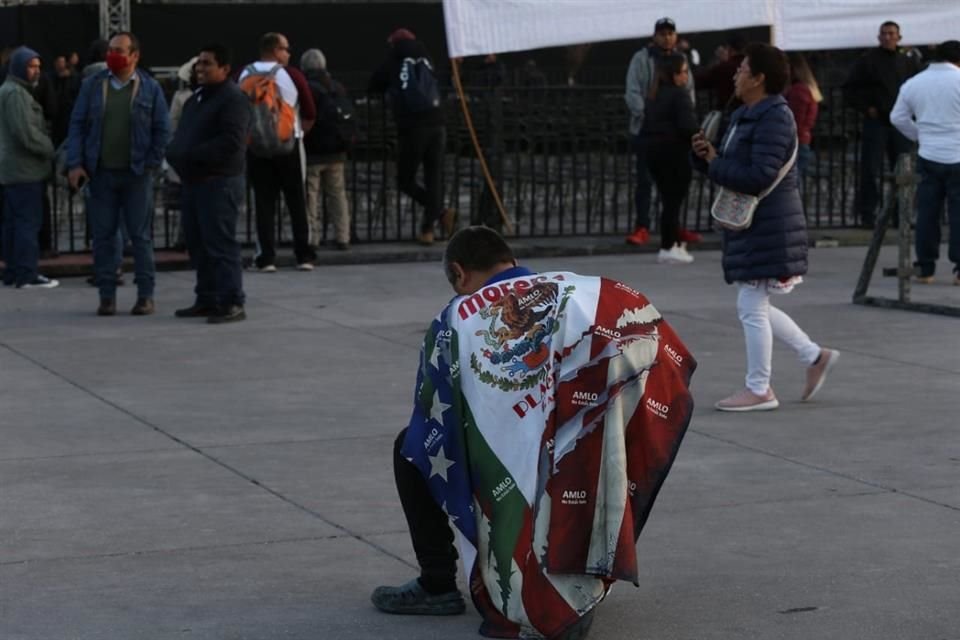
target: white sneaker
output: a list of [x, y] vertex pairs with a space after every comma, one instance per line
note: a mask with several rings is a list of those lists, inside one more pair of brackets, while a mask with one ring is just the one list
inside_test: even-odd
[[17, 288], [22, 288], [26, 289], [37, 288], [51, 289], [59, 286], [59, 281], [57, 280], [48, 278], [38, 274], [33, 281], [19, 285], [17, 285]]
[[758, 395], [746, 388], [714, 404], [714, 408], [720, 411], [735, 412], [760, 411], [773, 410], [779, 407], [779, 403], [771, 387], [764, 396]]
[[261, 267], [255, 267], [256, 271], [260, 273], [276, 273], [278, 268], [273, 264], [269, 264]]
[[680, 244], [676, 244], [668, 250], [660, 249], [657, 259], [658, 263], [669, 264], [691, 264], [694, 260], [693, 256]]
[[297, 270], [302, 271], [314, 271], [314, 265], [309, 262], [305, 262], [297, 265]]

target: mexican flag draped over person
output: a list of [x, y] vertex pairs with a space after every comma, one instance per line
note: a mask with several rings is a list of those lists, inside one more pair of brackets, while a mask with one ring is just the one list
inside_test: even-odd
[[623, 283], [565, 272], [535, 274], [524, 269], [521, 276], [489, 284], [475, 294], [454, 299], [432, 323], [423, 343], [413, 416], [401, 451], [426, 476], [431, 492], [455, 527], [475, 606], [483, 614], [483, 635], [507, 638], [553, 636], [567, 629], [602, 600], [615, 579], [639, 583], [635, 543], [677, 452], [694, 408], [688, 386], [697, 363], [647, 298]]

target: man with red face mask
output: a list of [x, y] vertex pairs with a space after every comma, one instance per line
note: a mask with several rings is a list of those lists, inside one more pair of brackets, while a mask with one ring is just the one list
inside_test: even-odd
[[153, 173], [160, 169], [169, 135], [169, 119], [165, 98], [158, 83], [137, 68], [140, 56], [140, 43], [132, 33], [121, 31], [110, 40], [106, 61], [107, 68], [84, 80], [71, 116], [67, 144], [68, 179], [72, 188], [79, 189], [89, 182], [88, 204], [93, 237], [95, 277], [100, 297], [97, 315], [112, 316], [116, 311], [116, 239], [122, 215], [133, 246], [137, 300], [131, 311], [131, 315], [150, 315], [154, 310], [155, 267], [152, 240], [152, 212], [149, 205]]

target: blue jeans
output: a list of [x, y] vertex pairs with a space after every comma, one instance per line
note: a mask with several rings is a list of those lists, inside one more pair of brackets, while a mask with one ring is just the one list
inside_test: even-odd
[[38, 235], [42, 224], [43, 212], [43, 193], [45, 182], [4, 185], [3, 190], [3, 203], [4, 211], [2, 231], [3, 254], [5, 258], [6, 268], [3, 274], [3, 283], [9, 285], [22, 285], [32, 282], [37, 276], [39, 254]]
[[93, 234], [94, 271], [101, 298], [114, 299], [116, 290], [115, 272], [117, 267], [117, 236], [122, 219], [133, 246], [135, 277], [139, 298], [153, 298], [155, 282], [155, 267], [152, 236], [152, 226], [153, 212], [148, 209], [148, 198], [152, 188], [152, 177], [148, 174], [138, 176], [127, 170], [101, 170], [94, 175], [90, 182], [88, 203]]
[[894, 168], [898, 154], [911, 152], [913, 144], [890, 124], [874, 118], [865, 118], [863, 125], [861, 153], [860, 182], [858, 203], [861, 223], [871, 226], [874, 222], [876, 210], [881, 198], [884, 156], [888, 160], [890, 168]]
[[181, 205], [182, 223], [191, 263], [197, 274], [195, 290], [197, 305], [205, 307], [216, 306], [243, 305], [245, 300], [242, 284], [241, 247], [236, 238], [236, 228], [240, 212], [240, 205], [245, 197], [245, 182], [242, 176], [214, 178], [204, 182], [190, 184], [183, 182], [181, 193]]
[[652, 194], [653, 179], [648, 166], [647, 145], [638, 133], [633, 140], [633, 146], [636, 157], [636, 180], [635, 203], [635, 221], [634, 228], [643, 227], [649, 229], [650, 225], [650, 210]]
[[956, 272], [960, 267], [960, 163], [944, 164], [918, 157], [917, 166], [921, 180], [917, 190], [916, 253], [916, 264], [922, 277], [933, 275], [939, 255], [939, 248], [941, 237], [940, 220], [944, 202], [946, 200], [949, 224], [948, 258], [954, 263]]

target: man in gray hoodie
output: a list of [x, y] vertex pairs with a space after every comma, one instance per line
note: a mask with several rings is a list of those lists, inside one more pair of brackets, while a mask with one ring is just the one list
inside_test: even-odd
[[43, 192], [46, 180], [51, 172], [54, 147], [46, 129], [42, 108], [34, 99], [32, 91], [39, 81], [41, 64], [39, 53], [23, 46], [12, 53], [9, 65], [9, 74], [0, 89], [0, 183], [4, 190], [3, 248], [6, 264], [2, 283], [20, 288], [53, 288], [59, 284], [55, 281], [38, 274], [38, 237], [43, 215]]
[[[649, 241], [650, 211], [652, 180], [647, 163], [647, 153], [640, 135], [644, 123], [645, 103], [654, 80], [657, 61], [660, 57], [677, 54], [684, 55], [677, 48], [677, 38], [676, 25], [671, 18], [660, 18], [655, 25], [655, 31], [651, 42], [635, 53], [630, 63], [626, 78], [625, 100], [630, 113], [629, 129], [633, 142], [637, 164], [636, 215], [633, 233], [627, 237], [627, 243], [641, 245]], [[697, 242], [700, 238], [698, 234], [681, 229], [679, 238], [681, 242]], [[689, 74], [686, 87], [695, 105], [695, 98], [693, 74]]]

